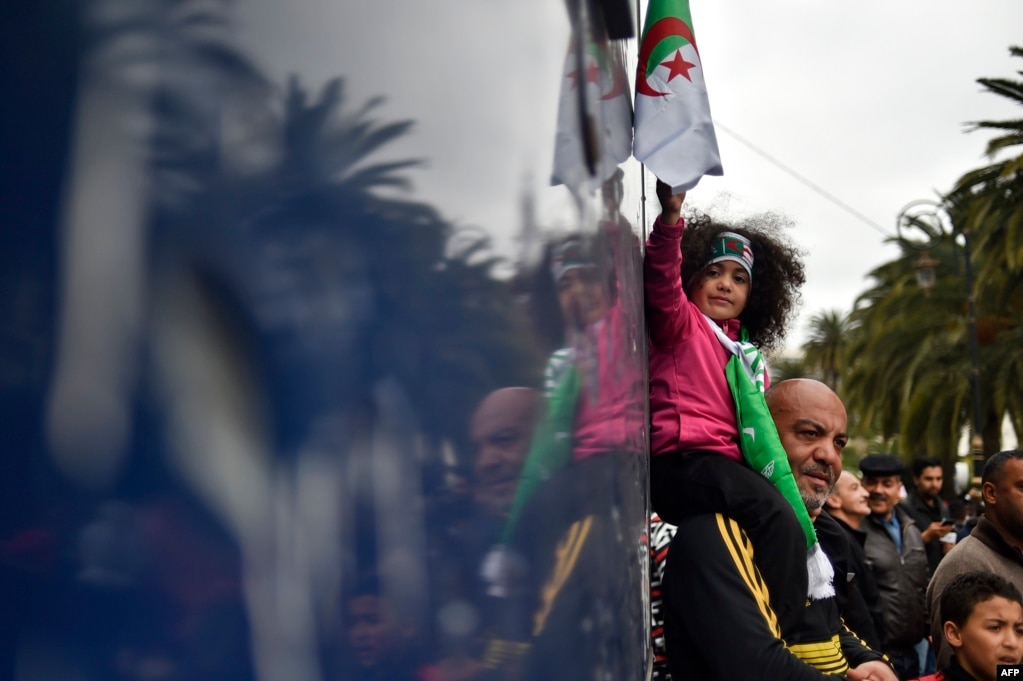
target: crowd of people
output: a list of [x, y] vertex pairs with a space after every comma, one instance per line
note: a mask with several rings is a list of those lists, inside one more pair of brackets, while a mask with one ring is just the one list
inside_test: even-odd
[[[848, 440], [846, 412], [839, 397], [822, 384], [800, 378], [744, 392], [736, 357], [754, 358], [744, 369], [756, 381], [757, 348], [740, 342], [755, 338], [766, 318], [769, 340], [784, 334], [789, 298], [775, 290], [779, 270], [795, 290], [803, 282], [798, 260], [771, 236], [734, 226], [715, 226], [709, 246], [698, 222], [687, 226], [679, 213], [683, 197], [658, 184], [662, 213], [655, 223], [645, 254], [646, 307], [651, 333], [652, 490], [651, 555], [655, 677], [682, 679], [900, 679], [930, 678], [995, 680], [997, 664], [1020, 664], [1023, 630], [1018, 585], [1023, 584], [1023, 510], [1013, 476], [1023, 451], [1005, 451], [989, 459], [982, 476], [983, 515], [971, 532], [960, 504], [955, 518], [942, 498], [943, 472], [940, 460], [926, 456], [913, 461], [911, 490], [904, 492], [902, 458], [886, 453], [872, 453], [858, 461], [862, 479], [842, 469], [842, 450]], [[819, 545], [831, 567], [820, 572], [811, 558]], [[766, 429], [756, 415], [762, 401], [775, 425]], [[787, 455], [785, 461], [756, 450], [754, 443]], [[670, 431], [669, 444], [658, 446], [659, 426]], [[805, 554], [807, 570], [798, 567]]]
[[[605, 186], [606, 214], [595, 240], [572, 236], [549, 244], [537, 275], [550, 289], [557, 306], [543, 386], [500, 388], [481, 401], [469, 423], [474, 454], [469, 495], [475, 507], [460, 528], [459, 578], [448, 585], [451, 593], [471, 591], [472, 623], [414, 677], [436, 679], [639, 678], [635, 660], [653, 657], [653, 679], [772, 679], [910, 681], [918, 678], [993, 681], [998, 664], [1019, 664], [1023, 655], [1023, 451], [1004, 451], [988, 460], [977, 495], [984, 506], [978, 518], [961, 499], [944, 500], [945, 480], [940, 459], [918, 456], [907, 471], [900, 456], [872, 452], [858, 462], [858, 472], [843, 469], [843, 451], [850, 437], [845, 405], [831, 387], [810, 378], [771, 383], [761, 353], [782, 340], [804, 278], [799, 253], [766, 224], [722, 224], [705, 216], [682, 219], [683, 196], [658, 183], [662, 207], [641, 257], [630, 227], [615, 211], [615, 179]], [[642, 262], [647, 328], [638, 324], [621, 276]], [[648, 420], [635, 400], [643, 383], [640, 346], [645, 331], [649, 372]], [[649, 560], [650, 599], [636, 598], [645, 560]], [[632, 623], [644, 621], [649, 607], [650, 635], [636, 636]], [[635, 548], [646, 540], [649, 556], [637, 558]], [[649, 478], [650, 518], [642, 493]], [[649, 473], [642, 452], [649, 439]]]

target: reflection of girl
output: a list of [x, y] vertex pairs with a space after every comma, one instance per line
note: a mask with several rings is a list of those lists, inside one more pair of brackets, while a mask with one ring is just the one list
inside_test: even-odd
[[535, 432], [499, 550], [492, 552], [483, 565], [484, 578], [493, 584], [491, 593], [510, 595], [501, 641], [491, 642], [486, 659], [492, 659], [502, 651], [513, 651], [524, 667], [523, 678], [626, 677], [642, 654], [646, 633], [635, 627], [623, 633], [621, 622], [636, 621], [642, 611], [637, 541], [645, 521], [645, 401], [642, 365], [643, 338], [637, 318], [640, 302], [638, 287], [638, 241], [624, 220], [603, 220], [595, 239], [573, 236], [549, 245], [532, 293], [533, 306], [550, 305], [552, 351], [545, 372], [546, 409]]
[[574, 237], [554, 247], [550, 273], [557, 289], [559, 306], [564, 319], [566, 347], [551, 354], [545, 374], [545, 391], [549, 396], [566, 380], [568, 369], [578, 371], [579, 388], [571, 428], [572, 460], [578, 461], [601, 452], [624, 451], [635, 453], [641, 451], [643, 415], [642, 406], [634, 399], [641, 394], [641, 381], [636, 344], [638, 329], [635, 320], [636, 307], [623, 303], [619, 274], [623, 265], [623, 250], [632, 247], [628, 255], [635, 258], [639, 248], [631, 231], [621, 234], [622, 226], [605, 221], [601, 246], [609, 250], [611, 263], [599, 263], [584, 250], [582, 241]]
[[[547, 406], [546, 413], [537, 429], [524, 467], [505, 537], [511, 534], [522, 506], [540, 483], [571, 462], [581, 462], [602, 453], [641, 454], [645, 441], [639, 326], [635, 319], [639, 304], [638, 295], [627, 299], [628, 289], [622, 286], [624, 269], [638, 266], [638, 241], [625, 221], [604, 220], [595, 243], [576, 235], [549, 245], [537, 276], [545, 279], [536, 289], [534, 307], [555, 298], [558, 306], [539, 327], [553, 336], [551, 320], [559, 321], [562, 346], [550, 354], [543, 378]], [[553, 286], [553, 291], [545, 300], [540, 292]]]
[[[814, 531], [762, 396], [768, 378], [756, 345], [769, 346], [780, 339], [805, 276], [797, 252], [754, 224], [745, 228], [720, 226], [706, 219], [683, 222], [680, 215], [684, 194], [673, 195], [665, 183], [657, 182], [662, 214], [655, 222], [646, 250], [645, 285], [650, 342], [651, 490], [653, 506], [662, 518], [676, 525], [689, 514], [723, 512], [740, 522], [755, 543], [768, 542], [786, 582], [805, 573], [811, 582], [801, 595], [825, 596], [831, 588], [829, 564], [817, 545]], [[765, 477], [785, 496], [772, 493]]]

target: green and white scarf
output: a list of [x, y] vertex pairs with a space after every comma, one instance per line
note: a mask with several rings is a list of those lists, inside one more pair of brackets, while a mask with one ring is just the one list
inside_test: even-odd
[[764, 396], [766, 384], [766, 365], [759, 350], [748, 341], [748, 334], [744, 328], [740, 328], [740, 341], [732, 341], [712, 319], [704, 316], [720, 342], [732, 355], [724, 368], [735, 404], [741, 448], [744, 458], [751, 468], [770, 480], [793, 508], [804, 532], [807, 548], [808, 596], [814, 600], [835, 596], [833, 583], [834, 573], [830, 562], [819, 544], [814, 527], [800, 493], [778, 433]]
[[541, 483], [566, 466], [571, 459], [575, 418], [581, 382], [579, 370], [575, 363], [574, 353], [559, 351], [551, 359], [548, 369], [547, 397], [545, 403], [545, 410], [534, 432], [529, 451], [524, 462], [522, 473], [502, 536], [502, 542], [507, 544], [511, 539], [525, 504]]

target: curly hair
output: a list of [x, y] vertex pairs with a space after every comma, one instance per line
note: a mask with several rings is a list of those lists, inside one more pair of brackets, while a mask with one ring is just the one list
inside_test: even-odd
[[748, 333], [752, 343], [765, 351], [775, 348], [783, 339], [788, 325], [801, 300], [800, 288], [806, 281], [801, 251], [788, 243], [781, 235], [783, 224], [777, 215], [769, 213], [759, 214], [743, 220], [741, 224], [730, 224], [718, 221], [705, 214], [697, 213], [686, 215], [686, 227], [682, 243], [683, 264], [681, 270], [681, 279], [686, 291], [702, 281], [701, 274], [711, 254], [711, 242], [717, 234], [723, 231], [735, 232], [749, 239], [754, 256], [754, 262], [749, 295], [739, 320]]

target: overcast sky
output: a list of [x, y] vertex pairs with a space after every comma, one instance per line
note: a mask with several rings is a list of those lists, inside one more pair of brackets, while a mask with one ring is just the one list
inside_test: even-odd
[[[883, 2], [692, 0], [692, 10], [725, 172], [724, 178], [705, 178], [688, 199], [697, 206], [737, 213], [762, 210], [780, 211], [796, 223], [791, 236], [807, 250], [808, 279], [800, 322], [789, 334], [788, 345], [799, 346], [810, 314], [832, 308], [847, 310], [866, 287], [865, 273], [898, 253], [882, 243], [902, 205], [949, 189], [960, 175], [982, 163], [987, 133], [964, 134], [966, 121], [1019, 117], [1019, 107], [980, 90], [976, 77], [1013, 77], [1023, 62], [1009, 58], [1008, 46], [1023, 43], [1023, 0], [888, 0]], [[297, 0], [289, 3], [238, 3], [242, 38], [265, 68], [279, 79], [294, 71], [313, 85], [337, 74], [346, 77], [352, 107], [380, 93], [388, 99], [380, 114], [389, 119], [416, 118], [414, 131], [388, 152], [398, 157], [416, 156], [429, 160], [429, 169], [415, 176], [416, 192], [459, 223], [484, 227], [507, 249], [520, 228], [519, 197], [525, 187], [537, 193], [538, 218], [547, 225], [574, 227], [567, 191], [548, 186], [558, 95], [569, 31], [562, 3], [547, 0], [410, 2], [380, 0], [360, 8], [328, 0]], [[842, 210], [739, 142], [726, 127], [867, 216], [874, 227]], [[638, 191], [627, 192], [625, 215], [638, 219]], [[636, 46], [628, 45], [633, 67]]]
[[[1019, 118], [1021, 108], [996, 95], [982, 93], [977, 77], [1014, 77], [1023, 60], [1009, 58], [1008, 46], [1023, 45], [1023, 3], [1019, 0], [980, 0], [968, 3], [945, 0], [850, 3], [779, 0], [769, 3], [692, 0], [692, 11], [715, 120], [851, 206], [892, 234], [898, 211], [909, 202], [949, 190], [960, 175], [986, 162], [983, 153], [989, 132], [964, 133], [967, 120]], [[866, 272], [899, 253], [879, 230], [854, 217], [771, 164], [721, 128], [717, 131], [725, 172], [724, 178], [705, 178], [689, 197], [699, 205], [731, 202], [731, 206], [777, 210], [790, 216], [796, 223], [793, 234], [807, 250], [808, 277], [800, 326], [788, 336], [789, 345], [803, 341], [807, 317], [827, 308], [850, 309], [856, 296], [867, 287]]]

